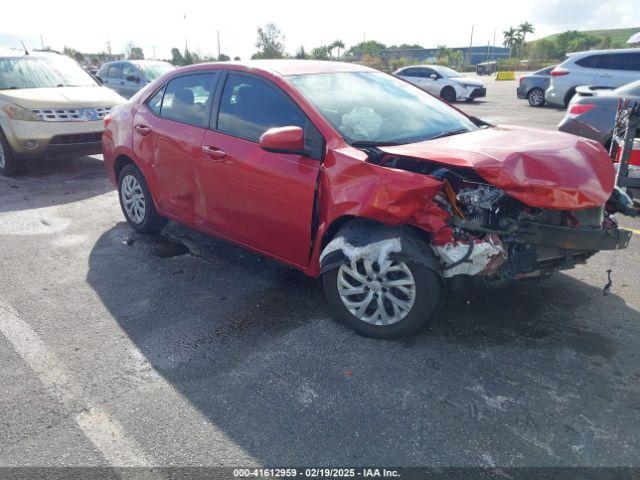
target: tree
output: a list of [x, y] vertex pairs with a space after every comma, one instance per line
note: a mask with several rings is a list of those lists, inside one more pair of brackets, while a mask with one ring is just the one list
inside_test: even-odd
[[68, 56], [80, 63], [84, 62], [84, 55], [80, 52], [77, 50], [65, 46], [63, 49], [63, 54]]
[[512, 51], [516, 41], [517, 35], [517, 30], [511, 26], [509, 29], [503, 32], [503, 46], [509, 48], [509, 60], [512, 56]]
[[345, 47], [344, 43], [340, 40], [336, 40], [328, 47], [329, 55], [331, 56], [334, 49], [338, 50], [337, 57], [339, 60], [340, 56], [340, 50], [344, 50], [346, 48]]
[[532, 24], [527, 21], [525, 21], [518, 26], [517, 31], [519, 33], [519, 37], [521, 37], [519, 52], [519, 57], [522, 52], [523, 48], [525, 45], [526, 35], [529, 33], [534, 33], [535, 30]]
[[252, 58], [271, 59], [278, 59], [284, 57], [284, 36], [277, 26], [273, 23], [268, 23], [264, 28], [259, 27], [257, 32], [258, 36], [256, 44], [258, 51]]
[[217, 57], [217, 61], [228, 61], [232, 59], [227, 55], [222, 53]]
[[453, 67], [458, 68], [461, 66], [464, 60], [464, 56], [461, 50], [454, 50], [450, 52], [449, 57], [450, 62]]
[[132, 42], [128, 42], [126, 46], [127, 58], [131, 60], [139, 60], [144, 59], [144, 54], [142, 48], [138, 47]]
[[314, 48], [313, 48], [311, 52], [311, 58], [319, 60], [328, 60], [330, 57], [330, 52], [328, 47], [326, 46], [322, 46]]
[[172, 56], [171, 63], [176, 66], [180, 66], [185, 65], [183, 56], [179, 49], [174, 47], [171, 51]]
[[386, 50], [386, 45], [380, 42], [373, 40], [362, 42], [352, 47], [345, 53], [349, 56], [359, 58], [363, 57], [365, 55], [375, 56], [380, 57], [383, 50]]
[[365, 53], [362, 57], [362, 63], [365, 65], [378, 70], [386, 70], [386, 65], [381, 57], [372, 55]]
[[296, 51], [295, 56], [296, 59], [307, 59], [308, 57], [308, 56], [304, 48], [304, 46], [300, 46], [298, 50]]
[[241, 61], [241, 57], [237, 56], [235, 56], [234, 59], [234, 61]]
[[439, 63], [448, 63], [451, 52], [449, 48], [448, 49], [446, 45], [443, 44], [439, 44], [441, 45], [437, 45], [437, 51], [436, 53], [437, 59]]

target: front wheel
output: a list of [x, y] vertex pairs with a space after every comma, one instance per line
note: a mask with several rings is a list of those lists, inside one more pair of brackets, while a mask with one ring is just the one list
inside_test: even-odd
[[540, 88], [534, 88], [529, 91], [527, 98], [530, 106], [535, 107], [542, 107], [545, 102], [545, 91]]
[[454, 88], [449, 86], [447, 86], [441, 91], [440, 98], [445, 101], [449, 103], [451, 103], [455, 102], [456, 98], [456, 92]]
[[3, 176], [10, 177], [21, 173], [23, 164], [16, 156], [1, 129], [0, 130], [0, 172]]
[[120, 203], [123, 212], [128, 223], [137, 231], [141, 233], [154, 233], [159, 231], [167, 224], [167, 219], [159, 215], [156, 210], [153, 199], [142, 172], [133, 164], [128, 164], [122, 170], [119, 176], [118, 187]]
[[356, 259], [346, 262], [330, 270], [323, 275], [323, 284], [326, 296], [335, 317], [362, 335], [377, 338], [396, 338], [415, 333], [427, 324], [439, 304], [442, 292], [442, 283], [438, 274], [417, 261], [395, 259], [389, 260], [388, 264], [381, 267], [377, 262], [361, 259]]

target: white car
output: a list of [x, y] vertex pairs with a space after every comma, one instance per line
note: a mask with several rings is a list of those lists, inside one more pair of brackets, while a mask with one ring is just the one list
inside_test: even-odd
[[470, 102], [477, 98], [486, 97], [486, 88], [484, 83], [480, 81], [471, 79], [456, 71], [448, 67], [433, 65], [418, 65], [405, 67], [397, 70], [393, 74], [433, 94], [450, 103], [459, 100]]
[[578, 86], [584, 85], [598, 87], [616, 88], [636, 80], [640, 77], [640, 48], [611, 50], [589, 51], [569, 54], [568, 58], [550, 72], [551, 78], [550, 85], [546, 92], [545, 98], [547, 103], [559, 107], [566, 107], [574, 95]]

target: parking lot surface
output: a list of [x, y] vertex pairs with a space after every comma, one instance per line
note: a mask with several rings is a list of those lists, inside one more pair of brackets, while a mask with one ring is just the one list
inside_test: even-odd
[[[330, 319], [319, 283], [289, 268], [171, 223], [164, 235], [140, 236], [126, 225], [99, 156], [30, 163], [28, 175], [0, 182], [0, 465], [272, 465], [515, 466], [640, 466], [640, 280], [640, 242], [635, 237], [627, 251], [599, 253], [584, 265], [540, 283], [520, 284], [503, 289], [450, 293], [441, 312], [423, 333], [397, 342], [366, 339]], [[553, 109], [534, 109], [515, 97], [516, 83], [488, 81], [488, 98], [458, 107], [471, 114], [499, 123], [555, 128], [564, 113]], [[602, 295], [609, 267], [613, 269], [611, 294]], [[640, 230], [640, 221], [624, 218], [622, 224]]]

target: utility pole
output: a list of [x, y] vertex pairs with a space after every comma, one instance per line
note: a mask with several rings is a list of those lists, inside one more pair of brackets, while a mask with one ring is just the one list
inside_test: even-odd
[[43, 51], [45, 48], [43, 39], [43, 35], [41, 34], [40, 33], [41, 47]]
[[220, 37], [219, 30], [217, 30], [217, 46], [218, 56], [218, 60], [220, 60], [221, 53], [220, 42]]
[[488, 39], [487, 44], [487, 48], [486, 61], [490, 60], [489, 59], [490, 42]]
[[496, 33], [496, 29], [494, 29], [493, 44], [492, 60], [495, 60], [495, 51]]
[[470, 41], [469, 50], [469, 64], [471, 64], [471, 52], [473, 40], [474, 25], [472, 24]]
[[156, 58], [155, 47], [153, 46], [152, 45], [153, 59], [156, 60]]

